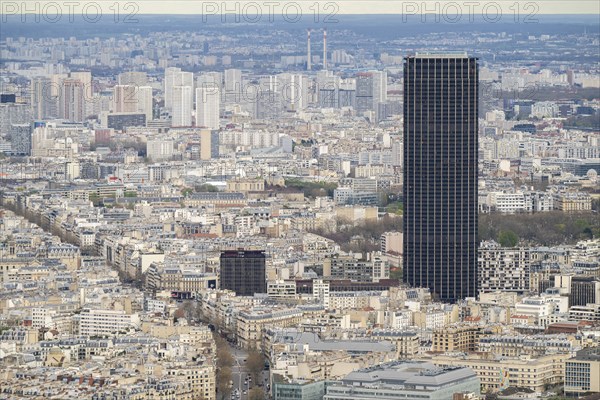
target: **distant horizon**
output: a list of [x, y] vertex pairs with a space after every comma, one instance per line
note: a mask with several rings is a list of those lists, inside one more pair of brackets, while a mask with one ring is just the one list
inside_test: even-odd
[[[430, 1], [407, 1], [402, 3], [391, 0], [387, 7], [376, 7], [378, 1], [361, 1], [374, 5], [367, 13], [344, 13], [352, 10], [347, 7], [332, 8], [333, 2], [300, 0], [287, 2], [255, 2], [259, 8], [243, 7], [248, 1], [229, 3], [224, 8], [221, 2], [197, 2], [192, 4], [185, 0], [176, 0], [170, 3], [170, 12], [158, 13], [153, 0], [138, 2], [115, 2], [100, 0], [96, 2], [84, 3], [67, 10], [62, 3], [44, 8], [47, 2], [36, 3], [38, 10], [47, 10], [46, 14], [31, 14], [26, 11], [35, 11], [35, 6], [27, 10], [19, 2], [4, 2], [0, 7], [0, 11], [9, 11], [0, 15], [3, 26], [3, 37], [91, 37], [115, 34], [188, 31], [233, 31], [273, 29], [290, 31], [311, 29], [317, 31], [327, 28], [331, 32], [349, 30], [381, 39], [390, 38], [394, 35], [404, 36], [410, 33], [441, 32], [520, 32], [530, 36], [560, 34], [571, 34], [584, 31], [593, 36], [600, 36], [599, 11], [585, 13], [577, 4], [588, 3], [587, 9], [600, 7], [599, 2], [590, 7], [588, 0], [575, 2], [567, 14], [543, 12], [561, 10], [551, 6], [559, 4], [552, 0], [541, 3], [508, 1], [504, 0], [489, 2], [438, 2], [436, 6]], [[447, 13], [419, 13], [420, 9], [431, 12], [437, 8]], [[266, 4], [280, 4], [276, 8], [267, 10]], [[303, 10], [293, 8], [290, 4], [301, 6]], [[472, 10], [465, 5], [476, 4]], [[452, 4], [457, 4], [459, 8], [454, 10]], [[184, 8], [187, 13], [177, 13]], [[185, 9], [181, 3], [189, 3]], [[237, 14], [236, 9], [246, 12]], [[206, 13], [200, 12], [203, 7]]]
[[[600, 14], [596, 15], [584, 12], [580, 13], [573, 12], [571, 13], [544, 13], [532, 14], [536, 17], [572, 17], [577, 18], [582, 17], [592, 19], [600, 26]], [[160, 13], [146, 12], [131, 14], [138, 17], [143, 16], [148, 16], [157, 17], [164, 16], [191, 17], [204, 16], [203, 12], [169, 13]], [[401, 13], [339, 13], [334, 16], [341, 17], [403, 17], [405, 14]], [[267, 14], [247, 13], [241, 13], [226, 12], [217, 14], [207, 14], [206, 18], [218, 18], [222, 15], [241, 16], [252, 16], [263, 15], [265, 20], [264, 23], [267, 23]], [[3, 13], [0, 7], [0, 15], [3, 23], [7, 18], [10, 22], [11, 17], [20, 17], [21, 14], [8, 13]], [[444, 15], [444, 13], [428, 12], [424, 13], [406, 14], [407, 18], [425, 15]], [[43, 13], [36, 13], [26, 12], [25, 15], [29, 16], [44, 15]], [[463, 14], [464, 21], [460, 21], [457, 23], [468, 23], [468, 14]], [[482, 15], [476, 12], [473, 16], [477, 19], [481, 19]], [[283, 19], [280, 13], [273, 16], [278, 20]], [[312, 15], [307, 14], [302, 16], [308, 20]], [[334, 25], [338, 22], [329, 22], [330, 25]], [[75, 17], [81, 17], [76, 11]], [[65, 12], [64, 17], [69, 17]]]
[[[549, 22], [566, 24], [583, 21], [587, 24], [600, 26], [599, 15], [591, 15], [587, 13], [549, 14], [536, 14], [531, 16], [536, 19], [529, 22], [523, 21], [524, 15], [520, 15], [521, 20], [517, 22], [513, 21], [514, 15], [501, 15], [497, 21], [492, 22], [483, 15], [476, 13], [470, 17], [463, 14], [460, 20], [452, 21], [447, 14], [439, 13], [423, 13], [409, 14], [395, 13], [377, 14], [373, 13], [367, 14], [335, 14], [336, 21], [324, 21], [322, 16], [319, 21], [313, 21], [313, 15], [302, 15], [296, 22], [291, 22], [280, 14], [275, 14], [270, 21], [267, 14], [242, 14], [229, 12], [220, 14], [184, 13], [131, 13], [130, 17], [134, 20], [124, 24], [123, 20], [128, 14], [121, 12], [119, 24], [126, 25], [135, 25], [137, 18], [202, 18], [202, 23], [220, 23], [224, 25], [240, 25], [257, 26], [284, 23], [293, 26], [301, 25], [309, 26], [309, 25], [335, 29], [336, 25], [342, 25], [346, 22], [353, 22], [361, 18], [366, 19], [381, 18], [388, 19], [395, 18], [402, 24], [438, 24], [453, 25], [485, 23], [491, 25], [532, 25]], [[69, 24], [84, 22], [94, 26], [100, 23], [115, 23], [112, 14], [104, 12], [99, 20], [94, 22], [87, 21], [80, 13], [75, 12], [69, 21], [69, 14], [64, 14], [57, 21], [51, 21], [49, 17], [44, 17], [45, 14], [32, 13], [18, 14], [4, 14], [0, 13], [0, 19], [3, 24], [15, 23], [24, 24], [48, 24], [52, 25], [64, 23]], [[421, 20], [425, 17], [438, 17], [439, 21], [431, 20]], [[352, 21], [343, 21], [342, 17]], [[239, 20], [229, 18], [239, 17]], [[255, 17], [258, 20], [250, 20]]]
[[459, 22], [449, 22], [449, 17], [429, 14], [417, 15], [387, 14], [340, 14], [335, 16], [337, 22], [325, 22], [323, 18], [315, 22], [312, 15], [305, 15], [296, 22], [292, 23], [279, 13], [271, 20], [264, 16], [260, 20], [252, 22], [252, 15], [235, 17], [240, 14], [207, 15], [183, 14], [136, 14], [128, 21], [124, 20], [127, 13], [121, 12], [117, 23], [111, 10], [105, 8], [100, 18], [94, 23], [85, 20], [80, 13], [75, 13], [72, 20], [66, 15], [54, 22], [50, 21], [48, 16], [32, 14], [23, 15], [15, 14], [0, 17], [3, 25], [2, 39], [20, 37], [36, 38], [49, 37], [102, 37], [113, 34], [149, 34], [153, 32], [212, 32], [223, 34], [227, 31], [238, 32], [257, 30], [273, 30], [294, 31], [310, 29], [316, 32], [327, 29], [335, 36], [337, 32], [348, 30], [383, 40], [413, 34], [452, 32], [505, 32], [520, 33], [530, 36], [561, 34], [574, 34], [585, 32], [593, 37], [600, 37], [600, 23], [596, 15], [570, 14], [566, 15], [552, 14], [535, 16], [535, 22], [525, 22], [522, 15], [519, 22], [514, 22], [514, 15], [505, 15], [496, 22], [492, 23], [480, 14], [476, 14], [471, 20], [465, 16]]
[[74, 11], [75, 15], [81, 14], [81, 10], [87, 9], [88, 14], [92, 14], [99, 9], [106, 15], [118, 10], [120, 15], [222, 15], [226, 14], [275, 16], [300, 14], [304, 17], [319, 16], [321, 19], [344, 15], [392, 15], [461, 14], [466, 18], [469, 14], [480, 15], [493, 15], [499, 12], [504, 16], [517, 14], [522, 17], [539, 15], [577, 15], [598, 17], [600, 13], [600, 2], [593, 0], [574, 0], [567, 2], [560, 0], [522, 1], [509, 0], [479, 1], [459, 0], [455, 1], [439, 0], [342, 0], [335, 1], [323, 0], [270, 1], [266, 0], [215, 0], [211, 1], [177, 0], [167, 1], [149, 0], [127, 1], [102, 0], [78, 2], [57, 2], [49, 0], [39, 1], [5, 1], [0, 7], [0, 15], [5, 15], [29, 13], [34, 14], [55, 13], [58, 9], [64, 16]]

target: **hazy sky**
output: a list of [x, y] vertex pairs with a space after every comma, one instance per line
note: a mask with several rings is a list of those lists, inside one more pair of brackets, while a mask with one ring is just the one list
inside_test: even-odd
[[[141, 14], [220, 14], [224, 12], [248, 14], [259, 14], [267, 17], [270, 13], [280, 17], [285, 7], [287, 15], [297, 14], [297, 7], [301, 7], [302, 17], [314, 16], [315, 12], [324, 17], [329, 14], [417, 14], [426, 10], [426, 13], [445, 13], [455, 15], [459, 13], [466, 17], [471, 13], [481, 16], [484, 9], [491, 15], [495, 15], [499, 10], [504, 17], [513, 16], [518, 8], [520, 16], [548, 14], [575, 14], [600, 15], [600, 1], [596, 0], [493, 0], [489, 1], [475, 0], [438, 0], [343, 0], [332, 1], [324, 0], [239, 0], [72, 0], [76, 3], [75, 14], [80, 14], [83, 7], [88, 6], [91, 13], [95, 4], [101, 7], [104, 15], [114, 11], [114, 5], [118, 4], [122, 16], [128, 13]], [[61, 6], [63, 15], [69, 12], [64, 4], [69, 2], [43, 0], [39, 1], [30, 0], [16, 1], [3, 0], [0, 9], [0, 14], [15, 14], [15, 8], [26, 4], [27, 8], [42, 7], [52, 2]]]

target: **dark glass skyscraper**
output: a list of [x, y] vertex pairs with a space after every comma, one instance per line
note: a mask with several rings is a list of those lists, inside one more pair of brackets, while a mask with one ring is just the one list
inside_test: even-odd
[[478, 59], [469, 57], [464, 53], [418, 53], [405, 59], [404, 70], [404, 225], [403, 271], [405, 282], [413, 286], [429, 287], [440, 300], [452, 302], [477, 295], [477, 242], [478, 128]]
[[227, 289], [235, 291], [237, 295], [244, 296], [251, 296], [257, 293], [266, 293], [266, 259], [264, 251], [256, 250], [228, 250], [222, 252], [220, 258], [220, 285], [221, 289]]

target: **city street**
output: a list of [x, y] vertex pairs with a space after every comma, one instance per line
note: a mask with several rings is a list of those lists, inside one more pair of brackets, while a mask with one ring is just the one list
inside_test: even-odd
[[[232, 368], [232, 382], [233, 380], [232, 394], [231, 398], [238, 398], [234, 395], [237, 389], [240, 394], [239, 400], [243, 400], [248, 399], [249, 390], [259, 383], [248, 379], [248, 371], [244, 364], [248, 356], [248, 352], [233, 345], [229, 344], [231, 353], [234, 358], [234, 362]], [[266, 384], [268, 383], [269, 374], [268, 370], [261, 373], [260, 382], [261, 388], [265, 394], [265, 398], [269, 398], [266, 388]], [[245, 390], [247, 394], [243, 394]], [[245, 379], [247, 383], [244, 383]]]
[[232, 394], [236, 392], [236, 389], [239, 390], [240, 395], [240, 399], [246, 399], [248, 396], [243, 394], [245, 389], [247, 393], [248, 386], [244, 384], [244, 379], [247, 375], [247, 372], [245, 372], [245, 361], [247, 357], [248, 353], [244, 350], [238, 348], [233, 345], [230, 345], [231, 353], [234, 358], [234, 363], [232, 367], [232, 379], [233, 383]]

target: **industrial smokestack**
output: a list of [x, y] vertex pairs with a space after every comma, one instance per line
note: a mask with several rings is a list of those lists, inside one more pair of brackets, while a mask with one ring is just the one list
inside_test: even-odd
[[310, 71], [311, 69], [311, 31], [312, 30], [308, 29], [307, 34], [307, 70]]
[[326, 70], [327, 70], [327, 31], [325, 28], [324, 32], [323, 41], [323, 69]]

